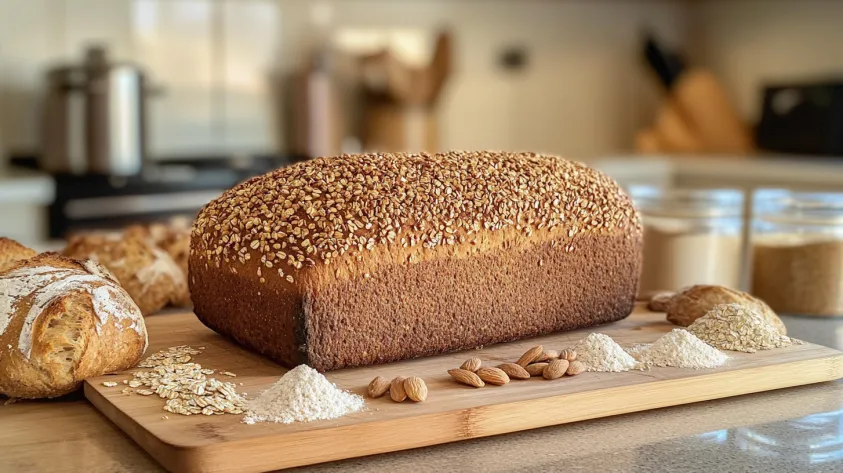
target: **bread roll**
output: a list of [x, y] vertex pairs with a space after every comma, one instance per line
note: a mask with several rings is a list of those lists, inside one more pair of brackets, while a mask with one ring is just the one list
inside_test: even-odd
[[147, 345], [147, 333], [140, 310], [107, 270], [92, 261], [81, 262], [50, 253], [45, 253], [16, 264], [0, 272], [0, 393], [10, 397], [37, 398], [61, 396], [75, 390], [84, 379], [129, 368], [137, 364]]
[[287, 366], [304, 363], [323, 371], [424, 356], [610, 322], [626, 317], [633, 310], [641, 261], [642, 237], [640, 220], [627, 195], [608, 177], [579, 163], [530, 153], [456, 152], [444, 154], [369, 154], [315, 159], [256, 177], [224, 193], [201, 210], [192, 231], [189, 284], [197, 315], [207, 326]]
[[19, 261], [25, 260], [34, 257], [37, 253], [36, 251], [25, 246], [11, 239], [0, 237], [0, 271], [1, 271]]
[[83, 235], [72, 237], [64, 251], [65, 256], [80, 259], [88, 259], [98, 262], [110, 270], [140, 308], [144, 315], [149, 315], [184, 297], [187, 289], [185, 276], [169, 255], [149, 240], [132, 233], [113, 236], [93, 235]]

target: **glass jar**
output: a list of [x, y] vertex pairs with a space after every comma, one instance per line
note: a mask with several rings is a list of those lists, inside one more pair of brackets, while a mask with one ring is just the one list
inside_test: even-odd
[[778, 312], [816, 316], [828, 316], [843, 315], [843, 193], [826, 193], [804, 192], [776, 189], [763, 189], [755, 191], [753, 198], [752, 253], [752, 292]]
[[643, 186], [632, 186], [629, 193], [641, 215], [644, 227], [644, 260], [639, 290], [640, 294], [663, 290], [676, 291], [684, 287], [696, 284], [715, 284], [735, 288], [743, 287], [742, 280], [744, 256], [744, 193], [736, 189], [671, 189]]

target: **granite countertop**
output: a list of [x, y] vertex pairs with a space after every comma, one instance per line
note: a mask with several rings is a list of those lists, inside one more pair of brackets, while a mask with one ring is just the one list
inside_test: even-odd
[[[516, 471], [691, 471], [744, 472], [843, 471], [843, 383], [838, 381], [668, 408], [443, 445], [300, 468], [290, 471], [311, 472], [352, 471], [425, 471], [438, 472], [461, 471], [507, 472]], [[25, 425], [19, 429], [0, 429], [0, 471], [28, 471], [129, 472], [162, 471], [156, 462], [81, 397], [45, 402], [22, 402], [0, 407], [0, 425]], [[783, 317], [792, 336], [843, 350], [843, 319], [818, 319]]]

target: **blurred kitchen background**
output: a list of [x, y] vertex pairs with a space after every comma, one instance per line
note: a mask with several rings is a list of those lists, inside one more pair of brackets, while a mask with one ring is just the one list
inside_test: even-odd
[[0, 233], [42, 249], [73, 231], [193, 215], [204, 202], [249, 176], [313, 156], [367, 150], [505, 149], [543, 151], [591, 163], [630, 187], [640, 184], [698, 187], [837, 189], [843, 186], [843, 44], [843, 2], [830, 0], [187, 0], [0, 0]]

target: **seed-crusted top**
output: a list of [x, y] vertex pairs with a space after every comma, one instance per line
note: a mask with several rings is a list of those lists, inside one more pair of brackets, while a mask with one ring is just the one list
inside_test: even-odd
[[270, 277], [282, 277], [292, 284], [302, 269], [350, 258], [361, 261], [364, 253], [385, 247], [433, 249], [447, 245], [476, 244], [478, 234], [506, 230], [516, 237], [542, 234], [572, 238], [577, 234], [621, 231], [640, 235], [640, 220], [629, 199], [610, 178], [580, 163], [532, 153], [481, 152], [453, 152], [438, 154], [365, 154], [316, 159], [294, 165], [249, 180], [227, 191], [202, 209], [192, 229], [193, 255], [214, 264], [238, 262], [244, 265], [255, 257], [260, 260], [257, 271], [261, 283]]

